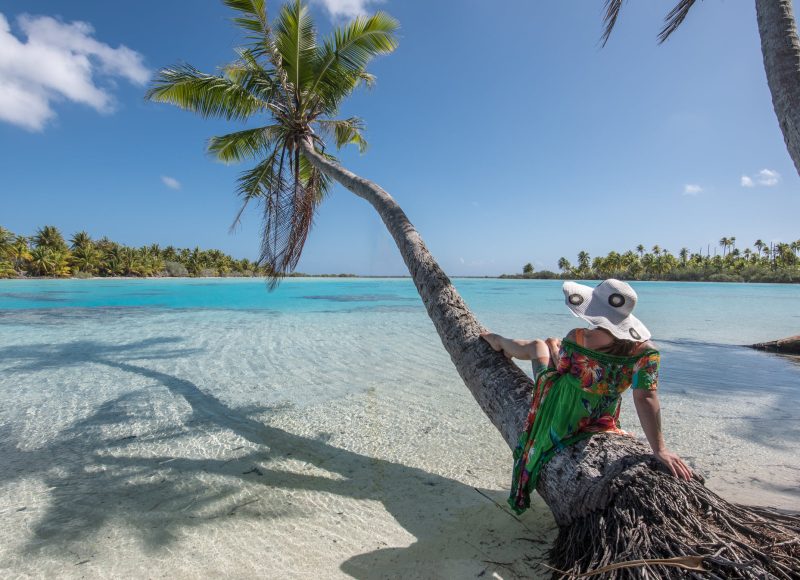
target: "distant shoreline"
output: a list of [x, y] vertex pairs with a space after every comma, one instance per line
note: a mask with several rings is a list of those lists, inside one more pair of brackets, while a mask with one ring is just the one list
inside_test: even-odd
[[[0, 278], [0, 284], [5, 281], [37, 280], [84, 280], [88, 281], [109, 280], [226, 280], [264, 279], [264, 276], [240, 276], [230, 275], [228, 276], [99, 276], [83, 277], [69, 276], [63, 277], [41, 276], [25, 276], [10, 278]], [[511, 274], [502, 274], [498, 276], [457, 275], [449, 276], [454, 279], [516, 280], [568, 280], [599, 281], [605, 278], [576, 276], [570, 277], [560, 275], [550, 276]], [[773, 280], [715, 279], [630, 279], [622, 277], [620, 279], [630, 282], [669, 282], [702, 283], [781, 284], [789, 285], [794, 284], [800, 284], [800, 281]], [[285, 277], [288, 279], [307, 278], [316, 279], [411, 279], [411, 275], [367, 275], [345, 274], [298, 274]]]
[[[742, 283], [749, 284], [764, 283], [787, 284], [800, 284], [800, 278], [794, 279], [787, 279], [778, 275], [774, 277], [764, 276], [757, 279], [747, 279], [741, 276], [729, 275], [722, 276], [715, 274], [710, 277], [695, 276], [687, 277], [677, 275], [661, 278], [630, 278], [623, 276], [608, 276], [629, 282], [685, 282], [718, 283]], [[600, 281], [608, 278], [595, 276], [573, 276], [561, 275], [549, 272], [530, 275], [518, 274], [503, 274], [497, 277], [498, 279], [551, 280], [585, 280]]]

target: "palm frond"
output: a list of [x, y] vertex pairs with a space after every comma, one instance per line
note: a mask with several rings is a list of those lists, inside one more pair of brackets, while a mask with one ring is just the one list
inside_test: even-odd
[[605, 13], [603, 18], [604, 24], [604, 30], [600, 40], [603, 47], [606, 45], [609, 39], [617, 20], [624, 0], [605, 0]]
[[296, 267], [312, 224], [316, 209], [330, 187], [331, 181], [314, 167], [302, 156], [298, 155], [283, 141], [276, 144], [268, 157], [251, 169], [242, 173], [238, 181], [238, 193], [243, 202], [231, 229], [236, 227], [245, 208], [253, 201], [261, 203], [263, 224], [259, 265], [266, 267], [269, 286], [274, 289], [282, 278]]
[[363, 136], [364, 124], [360, 118], [354, 117], [342, 120], [317, 120], [316, 123], [322, 133], [334, 139], [337, 149], [349, 144], [357, 145], [360, 153], [364, 153], [368, 149], [368, 144], [366, 140]]
[[277, 125], [268, 126], [244, 130], [220, 136], [212, 137], [209, 141], [207, 149], [209, 153], [213, 154], [217, 159], [226, 163], [237, 162], [250, 158], [255, 158], [265, 154], [275, 147], [275, 142], [282, 134], [281, 127]]
[[395, 50], [398, 44], [395, 34], [400, 27], [397, 20], [382, 11], [368, 17], [358, 17], [343, 28], [337, 28], [325, 42], [319, 54], [315, 69], [315, 79], [310, 92], [319, 91], [320, 97], [327, 100], [326, 105], [332, 109], [362, 81], [374, 82], [373, 75], [364, 76], [365, 68], [374, 57], [390, 53]]
[[224, 77], [202, 73], [189, 65], [181, 65], [173, 68], [165, 68], [159, 71], [146, 95], [147, 99], [159, 102], [169, 103], [200, 114], [204, 117], [222, 117], [228, 120], [236, 119], [244, 120], [266, 108], [266, 103], [248, 92], [244, 87], [230, 79]]
[[[318, 170], [310, 163], [306, 157], [301, 155], [300, 158], [300, 168], [299, 175], [305, 187], [315, 192], [317, 204], [321, 202], [327, 195], [333, 184], [332, 179]], [[333, 161], [337, 161], [334, 156], [319, 151], [317, 152]]]
[[241, 216], [251, 201], [263, 198], [267, 195], [269, 191], [279, 186], [274, 170], [279, 154], [283, 148], [277, 145], [270, 154], [253, 168], [242, 173], [237, 180], [237, 194], [242, 200], [242, 204], [236, 216], [229, 229], [233, 232], [241, 220]]
[[242, 15], [233, 19], [235, 23], [244, 29], [249, 31], [257, 35], [261, 35], [269, 30], [269, 23], [267, 18], [266, 5], [265, 0], [223, 0], [224, 4], [233, 9], [241, 13]]
[[239, 85], [252, 95], [267, 103], [272, 101], [280, 92], [280, 87], [275, 70], [271, 68], [264, 68], [253, 49], [241, 48], [236, 50], [240, 58], [222, 68], [226, 78]]
[[682, 23], [695, 3], [696, 0], [680, 0], [678, 4], [669, 12], [665, 18], [665, 25], [658, 35], [658, 40], [659, 44], [665, 42], [670, 36]]
[[342, 28], [338, 28], [333, 31], [332, 37], [326, 44], [326, 50], [329, 46], [336, 60], [344, 64], [354, 71], [364, 70], [372, 58], [379, 55], [392, 53], [398, 46], [395, 34], [399, 28], [398, 20], [383, 12], [378, 12], [368, 17], [358, 17]]
[[294, 88], [297, 96], [305, 89], [313, 74], [312, 66], [316, 55], [316, 32], [308, 7], [302, 4], [299, 0], [284, 5], [275, 23], [275, 45], [281, 57], [283, 68], [286, 72], [288, 80]]
[[[309, 174], [309, 179], [302, 180], [304, 158], [300, 155], [295, 162], [293, 152], [285, 146], [273, 171], [276, 175], [272, 187], [261, 200], [263, 204], [263, 225], [261, 249], [258, 264], [266, 267], [269, 287], [273, 290], [284, 276], [295, 268], [299, 260], [312, 223], [316, 208], [321, 198], [320, 183], [316, 177], [318, 173], [312, 169]], [[289, 181], [283, 179], [283, 175], [292, 175]]]
[[373, 75], [364, 71], [359, 75], [360, 79], [367, 88], [371, 88], [375, 85], [376, 79], [375, 75]]

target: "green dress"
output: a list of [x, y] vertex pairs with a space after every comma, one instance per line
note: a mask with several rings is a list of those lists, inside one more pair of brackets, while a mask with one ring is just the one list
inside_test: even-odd
[[660, 355], [657, 350], [649, 349], [630, 357], [608, 355], [583, 347], [582, 332], [578, 331], [575, 342], [563, 340], [556, 366], [549, 366], [538, 372], [535, 378], [535, 390], [529, 415], [514, 454], [514, 468], [509, 504], [516, 513], [521, 513], [530, 506], [530, 494], [536, 487], [542, 466], [558, 451], [598, 432], [609, 432], [625, 434], [618, 426], [621, 399], [620, 395], [629, 388], [653, 390], [657, 388]]

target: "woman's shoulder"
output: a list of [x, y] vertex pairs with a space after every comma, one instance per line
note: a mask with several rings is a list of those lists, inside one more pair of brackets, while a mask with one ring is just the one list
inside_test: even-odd
[[[608, 347], [614, 340], [610, 334], [601, 330], [596, 329], [576, 328], [569, 331], [564, 339], [582, 348], [602, 353], [605, 347]], [[652, 341], [649, 340], [639, 343], [630, 355], [637, 357], [646, 353], [658, 353], [658, 346]]]
[[648, 351], [653, 351], [658, 352], [658, 348], [656, 344], [652, 341], [648, 340], [649, 341], [642, 342], [637, 348], [634, 352], [634, 354], [640, 354], [644, 353]]

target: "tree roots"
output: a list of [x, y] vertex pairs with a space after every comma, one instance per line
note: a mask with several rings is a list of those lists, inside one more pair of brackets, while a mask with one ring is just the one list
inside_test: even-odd
[[[704, 487], [700, 481], [685, 482], [662, 472], [653, 459], [652, 469], [644, 469], [635, 480], [621, 482], [607, 507], [583, 516], [562, 528], [550, 554], [550, 563], [556, 571], [554, 578], [586, 577], [614, 579], [633, 578], [658, 579], [668, 577], [690, 578], [735, 579], [800, 579], [800, 514], [790, 514], [771, 509], [729, 503]], [[596, 575], [591, 572], [609, 565], [627, 561], [674, 558], [683, 556], [701, 556], [705, 573], [661, 564], [643, 564], [603, 571]]]

